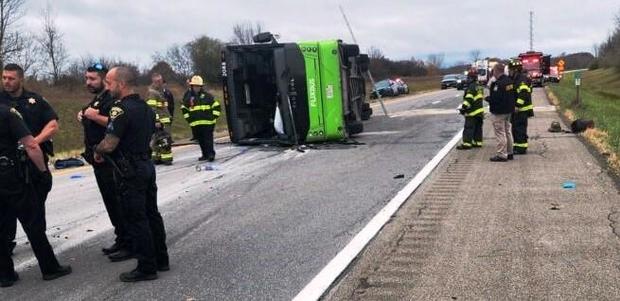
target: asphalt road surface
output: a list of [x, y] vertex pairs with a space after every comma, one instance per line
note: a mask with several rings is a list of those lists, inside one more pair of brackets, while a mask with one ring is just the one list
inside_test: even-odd
[[375, 114], [365, 125], [365, 131], [354, 139], [357, 143], [312, 145], [301, 152], [293, 149], [264, 146], [248, 147], [219, 144], [216, 148], [218, 155], [213, 170], [196, 171], [198, 146], [187, 146], [174, 149], [175, 161], [174, 166], [159, 166], [157, 170], [160, 208], [166, 225], [172, 270], [158, 274], [160, 278], [154, 281], [128, 284], [118, 281], [118, 274], [135, 268], [135, 260], [112, 264], [99, 250], [113, 241], [113, 234], [90, 167], [68, 170], [55, 174], [53, 189], [47, 202], [48, 236], [62, 263], [71, 264], [74, 270], [72, 275], [53, 281], [43, 281], [23, 232], [19, 232], [15, 258], [21, 280], [10, 288], [0, 289], [0, 300], [288, 300], [295, 296], [352, 238], [462, 127], [463, 118], [455, 111], [463, 91], [445, 90], [414, 96], [409, 96], [386, 102], [390, 117], [383, 116], [380, 107], [374, 107]]

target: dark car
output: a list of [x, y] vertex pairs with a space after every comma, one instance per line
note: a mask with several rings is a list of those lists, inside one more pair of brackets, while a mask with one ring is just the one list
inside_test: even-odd
[[375, 83], [374, 89], [372, 91], [370, 97], [372, 99], [378, 98], [379, 94], [381, 97], [390, 96], [395, 96], [399, 94], [398, 89], [394, 81], [387, 79], [383, 80]]
[[459, 74], [449, 74], [444, 76], [441, 82], [441, 89], [454, 88], [456, 88], [459, 80]]
[[456, 90], [463, 90], [467, 88], [470, 82], [467, 76], [462, 74], [459, 74], [458, 76], [456, 88], [458, 89]]

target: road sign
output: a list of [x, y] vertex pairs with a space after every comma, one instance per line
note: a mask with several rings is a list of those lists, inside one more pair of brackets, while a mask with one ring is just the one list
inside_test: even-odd
[[581, 78], [575, 78], [575, 86], [580, 86], [581, 84]]

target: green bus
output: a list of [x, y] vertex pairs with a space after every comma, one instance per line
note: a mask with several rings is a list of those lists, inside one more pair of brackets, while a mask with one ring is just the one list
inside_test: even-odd
[[224, 98], [229, 133], [232, 142], [239, 144], [254, 144], [277, 143], [290, 145], [317, 142], [346, 140], [350, 136], [363, 131], [363, 120], [370, 118], [372, 110], [366, 101], [364, 73], [368, 70], [369, 60], [367, 55], [361, 54], [357, 45], [346, 44], [339, 40], [292, 43], [277, 43], [270, 33], [262, 33], [254, 37], [256, 44], [227, 46], [222, 52], [222, 70]]

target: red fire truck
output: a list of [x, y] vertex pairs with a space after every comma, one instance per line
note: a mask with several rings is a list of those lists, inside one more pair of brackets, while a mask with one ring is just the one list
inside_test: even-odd
[[522, 63], [523, 69], [526, 70], [533, 86], [543, 86], [543, 76], [544, 72], [543, 59], [543, 52], [529, 51], [528, 52], [522, 53], [518, 56]]

